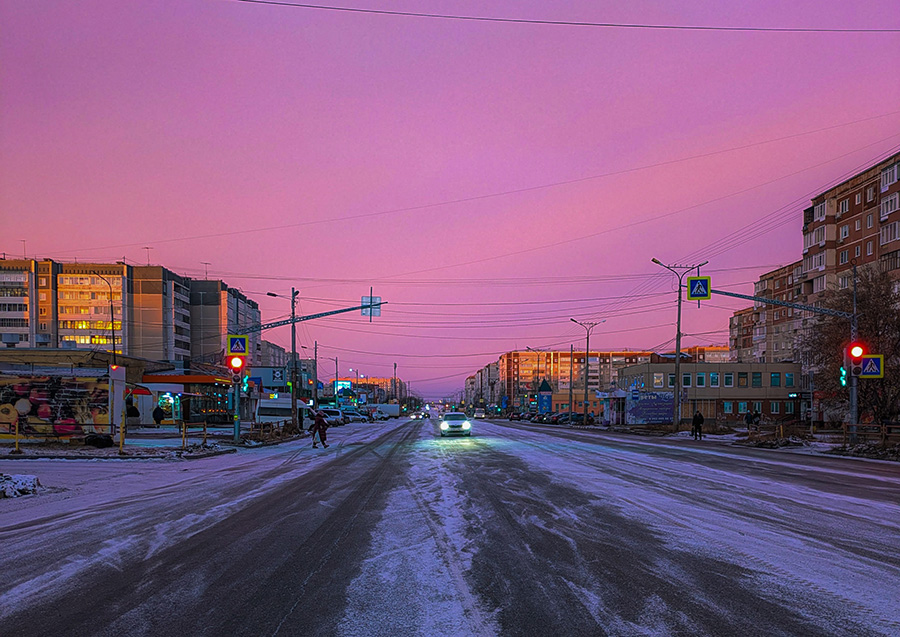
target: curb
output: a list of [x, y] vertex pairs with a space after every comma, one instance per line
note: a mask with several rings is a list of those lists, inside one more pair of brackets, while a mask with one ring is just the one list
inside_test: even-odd
[[236, 448], [230, 448], [228, 449], [223, 449], [194, 454], [182, 454], [179, 458], [190, 460], [200, 459], [217, 456], [235, 453], [239, 450]]

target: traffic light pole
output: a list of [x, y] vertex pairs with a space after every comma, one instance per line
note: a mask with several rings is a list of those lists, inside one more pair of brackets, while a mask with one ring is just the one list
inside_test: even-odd
[[[858, 376], [851, 373], [849, 387], [849, 402], [851, 433], [851, 444], [855, 444], [856, 432], [856, 425], [858, 422]], [[857, 270], [854, 262], [853, 267], [853, 314], [851, 318], [851, 344], [856, 342], [858, 329], [857, 318]]]
[[234, 405], [233, 440], [236, 444], [240, 442], [240, 383], [233, 380], [233, 385]]
[[291, 330], [292, 352], [291, 391], [291, 409], [293, 430], [292, 434], [296, 434], [302, 430], [302, 423], [298, 419], [297, 390], [298, 385], [297, 376], [296, 328], [296, 319], [295, 314], [296, 298], [299, 292], [292, 286], [291, 295]]

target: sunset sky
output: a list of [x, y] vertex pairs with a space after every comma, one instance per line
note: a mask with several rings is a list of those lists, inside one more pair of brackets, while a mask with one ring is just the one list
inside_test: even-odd
[[[290, 305], [265, 293], [300, 289], [303, 314], [357, 305], [370, 286], [389, 303], [372, 323], [355, 313], [300, 324], [300, 345], [319, 343], [320, 353], [373, 377], [397, 373], [427, 399], [461, 391], [465, 377], [510, 349], [584, 347], [584, 330], [568, 320], [607, 320], [592, 335], [591, 349], [672, 349], [676, 301], [673, 276], [650, 261], [692, 263], [707, 260], [714, 287], [750, 294], [759, 274], [800, 258], [802, 212], [811, 197], [900, 148], [900, 33], [706, 31], [488, 22], [344, 12], [223, 0], [100, 1], [0, 1], [0, 250], [10, 256], [160, 264], [186, 276], [220, 278], [260, 302], [264, 320], [284, 318]], [[351, 0], [344, 7], [555, 21], [737, 27], [900, 28], [897, 0], [764, 1], [398, 2]], [[721, 299], [685, 306], [684, 344], [727, 344], [730, 313], [746, 303]], [[264, 338], [289, 348], [289, 327], [264, 332]]]

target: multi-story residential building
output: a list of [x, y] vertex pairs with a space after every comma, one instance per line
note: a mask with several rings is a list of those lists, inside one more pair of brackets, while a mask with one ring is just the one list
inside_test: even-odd
[[753, 362], [753, 334], [758, 314], [753, 306], [735, 312], [730, 319], [729, 326], [729, 360], [736, 362]]
[[487, 365], [475, 373], [475, 397], [474, 399], [476, 404], [495, 405], [499, 402], [500, 395], [499, 376], [499, 366], [496, 361]]
[[726, 362], [730, 360], [730, 352], [729, 347], [720, 345], [713, 345], [701, 346], [692, 346], [682, 349], [682, 353], [688, 355], [694, 362]]
[[265, 340], [261, 340], [260, 345], [260, 366], [265, 367], [286, 368], [290, 362], [290, 353], [284, 348], [276, 344]]
[[[768, 304], [758, 300], [753, 306], [754, 318], [751, 360], [757, 362], [774, 362], [798, 360], [799, 337], [801, 325], [801, 315], [799, 310]], [[754, 286], [754, 296], [775, 300], [800, 303], [801, 298], [798, 278], [802, 270], [802, 261], [797, 261], [761, 275]]]
[[132, 314], [130, 328], [133, 355], [152, 360], [185, 361], [191, 359], [191, 332], [190, 279], [181, 276], [161, 266], [132, 266], [132, 292], [131, 296]]
[[592, 391], [604, 391], [615, 388], [618, 369], [632, 364], [649, 361], [652, 353], [648, 351], [591, 351], [586, 358], [584, 351], [543, 351], [528, 350], [508, 352], [502, 355], [497, 363], [500, 390], [511, 408], [526, 408], [530, 399], [537, 391], [542, 380], [547, 380], [554, 393], [567, 392], [571, 386], [573, 390], [584, 391], [584, 370], [587, 363], [588, 375], [587, 389], [589, 396]]
[[[38, 306], [34, 301], [36, 297], [36, 274], [33, 260], [0, 260], [0, 333], [3, 347], [36, 347], [35, 334]], [[46, 303], [43, 307], [47, 312]]]
[[[218, 280], [191, 280], [190, 285], [191, 297], [191, 348], [193, 357], [208, 362], [218, 362], [224, 356], [227, 335], [236, 333], [261, 323], [261, 314], [257, 303], [244, 295], [241, 291]], [[259, 365], [262, 357], [259, 331], [248, 332], [251, 365]]]

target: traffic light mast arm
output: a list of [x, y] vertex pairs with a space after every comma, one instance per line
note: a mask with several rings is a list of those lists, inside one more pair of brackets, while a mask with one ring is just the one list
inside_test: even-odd
[[823, 308], [777, 300], [764, 297], [753, 296], [711, 289], [709, 293], [720, 295], [728, 296], [767, 304], [793, 308], [820, 314], [824, 314], [841, 318], [853, 319], [854, 314], [837, 310], [833, 310], [828, 308]]
[[388, 303], [383, 301], [369, 305], [369, 304], [348, 308], [297, 317], [274, 322], [261, 324], [240, 329], [235, 332], [237, 334], [246, 334], [282, 326], [304, 321], [320, 318], [343, 313], [371, 308], [383, 305]]

